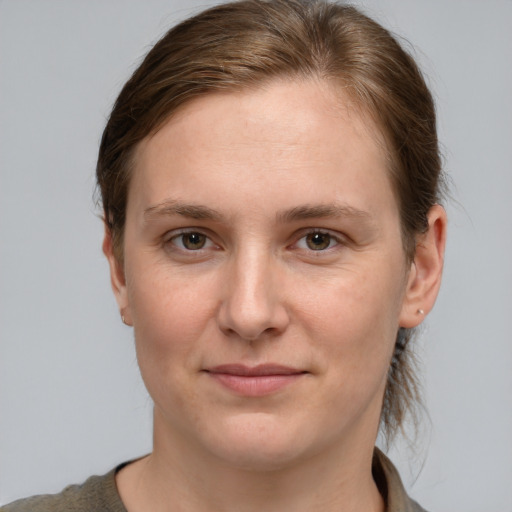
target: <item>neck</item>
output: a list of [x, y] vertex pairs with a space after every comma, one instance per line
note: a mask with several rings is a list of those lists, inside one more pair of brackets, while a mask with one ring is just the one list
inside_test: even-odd
[[186, 439], [170, 436], [160, 431], [159, 422], [155, 421], [154, 451], [151, 455], [127, 466], [118, 475], [117, 481], [122, 500], [130, 512], [149, 510], [157, 512], [197, 512], [207, 510], [211, 512], [254, 512], [264, 510], [268, 512], [291, 510], [295, 512], [309, 512], [313, 510], [355, 512], [384, 512], [385, 505], [373, 479], [371, 469], [374, 442], [353, 442], [350, 447], [329, 448], [328, 453], [317, 453], [271, 469], [247, 469], [219, 459], [211, 454], [200, 453], [188, 444]]

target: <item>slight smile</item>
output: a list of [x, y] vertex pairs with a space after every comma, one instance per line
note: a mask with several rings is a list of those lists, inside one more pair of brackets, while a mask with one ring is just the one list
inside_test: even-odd
[[270, 364], [264, 364], [253, 367], [237, 364], [227, 364], [217, 366], [203, 370], [207, 373], [214, 379], [228, 389], [242, 396], [255, 397], [267, 395], [282, 389], [308, 373], [305, 371], [280, 365]]

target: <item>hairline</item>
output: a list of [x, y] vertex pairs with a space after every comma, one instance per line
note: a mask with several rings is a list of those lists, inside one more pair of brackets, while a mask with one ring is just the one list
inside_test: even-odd
[[[167, 124], [186, 114], [187, 107], [192, 103], [202, 98], [218, 94], [227, 95], [239, 93], [243, 94], [262, 90], [268, 85], [279, 81], [293, 83], [308, 81], [316, 82], [321, 87], [325, 87], [337, 98], [336, 110], [343, 108], [349, 115], [353, 112], [358, 116], [369, 135], [381, 151], [386, 163], [386, 169], [390, 182], [392, 193], [400, 213], [400, 225], [403, 249], [405, 254], [410, 261], [413, 257], [413, 251], [411, 254], [409, 235], [406, 231], [401, 212], [401, 201], [396, 178], [400, 173], [397, 169], [398, 164], [391, 146], [391, 139], [385, 124], [372, 109], [361, 100], [357, 100], [357, 94], [353, 91], [354, 87], [353, 80], [347, 80], [343, 74], [325, 73], [313, 69], [308, 72], [304, 70], [290, 72], [282, 71], [278, 73], [262, 75], [260, 80], [240, 80], [236, 83], [223, 82], [220, 86], [211, 85], [191, 95], [155, 123], [148, 132], [144, 135], [128, 149], [126, 156], [126, 172], [124, 176], [126, 180], [126, 201], [125, 214], [128, 206], [129, 195], [133, 174], [136, 170], [139, 151], [142, 144], [152, 138]], [[124, 235], [126, 220], [126, 216], [114, 243], [115, 255], [121, 263], [124, 259]]]

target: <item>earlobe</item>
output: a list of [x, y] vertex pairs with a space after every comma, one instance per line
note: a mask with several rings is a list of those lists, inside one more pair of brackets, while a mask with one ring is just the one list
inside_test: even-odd
[[433, 307], [440, 288], [444, 259], [447, 223], [446, 213], [443, 207], [435, 204], [428, 212], [428, 231], [420, 236], [417, 241], [415, 255], [409, 275], [400, 316], [400, 327], [410, 328], [415, 327], [423, 321], [424, 317]]
[[127, 292], [126, 281], [123, 266], [116, 256], [113, 245], [112, 234], [110, 229], [105, 223], [105, 233], [102, 248], [109, 264], [111, 283], [112, 289], [119, 308], [122, 321], [127, 325], [132, 325], [131, 316]]

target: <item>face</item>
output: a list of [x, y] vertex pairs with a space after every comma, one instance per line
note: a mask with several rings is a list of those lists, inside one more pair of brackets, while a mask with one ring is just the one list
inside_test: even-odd
[[374, 445], [389, 364], [397, 332], [404, 314], [410, 268], [403, 253], [398, 210], [377, 130], [328, 85], [314, 81], [294, 82], [274, 82], [254, 91], [212, 94], [193, 101], [138, 148], [128, 200], [124, 253], [124, 272], [111, 260], [115, 294], [126, 319], [134, 328], [140, 370], [155, 405], [155, 447], [168, 443], [245, 467], [276, 467], [325, 452], [347, 453], [355, 446]]

